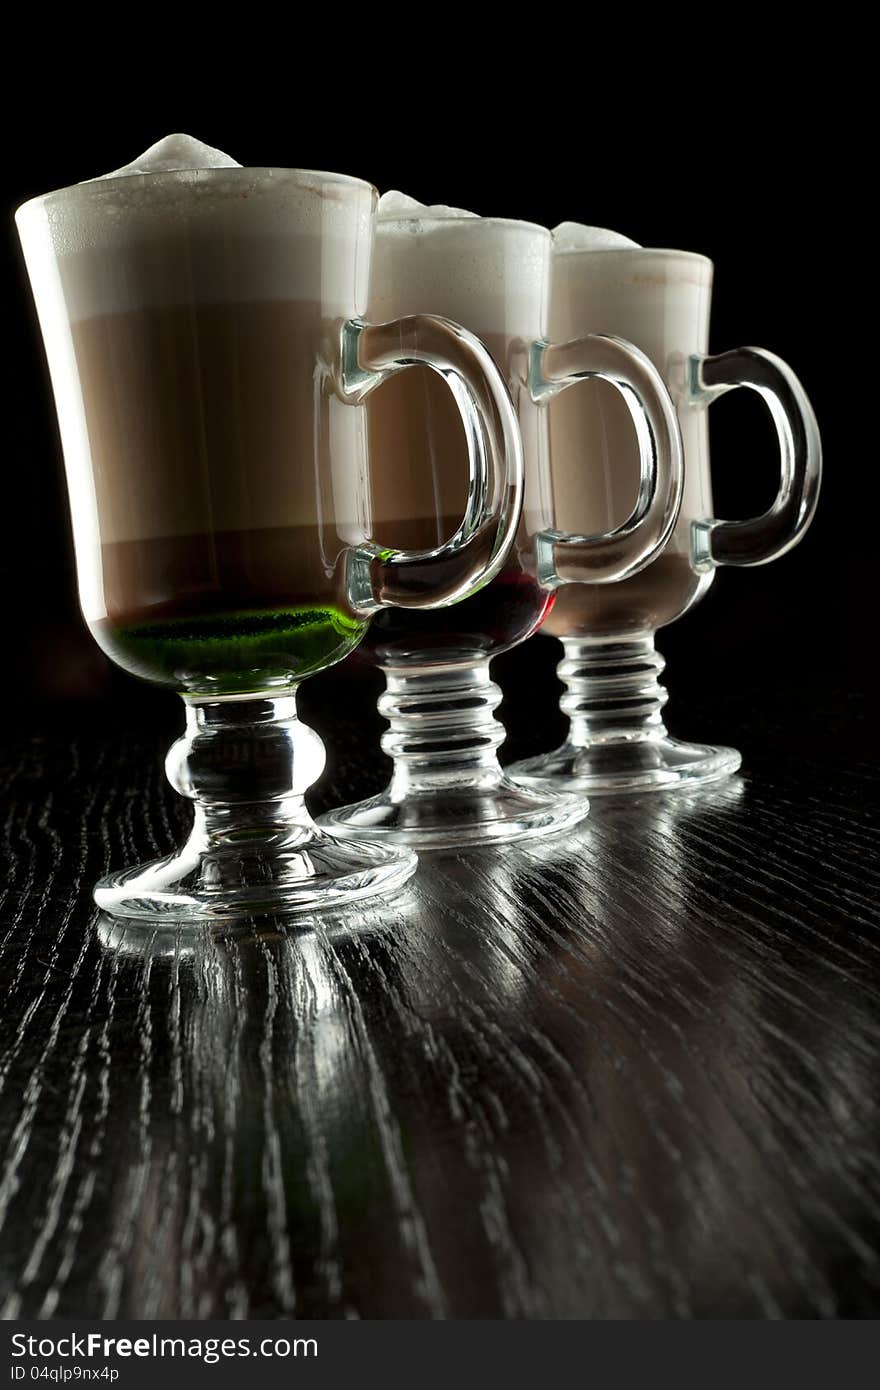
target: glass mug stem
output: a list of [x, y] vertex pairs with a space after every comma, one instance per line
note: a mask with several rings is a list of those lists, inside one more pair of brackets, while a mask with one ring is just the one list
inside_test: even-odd
[[560, 786], [592, 796], [609, 793], [660, 790], [715, 781], [738, 769], [741, 759], [737, 750], [681, 742], [669, 736], [661, 714], [669, 696], [659, 678], [666, 665], [650, 632], [593, 638], [562, 638], [566, 656], [556, 669], [565, 689], [559, 705], [571, 722], [566, 742], [553, 752], [519, 762], [511, 769], [517, 782], [528, 788], [552, 789]]
[[490, 657], [450, 659], [448, 651], [441, 662], [431, 665], [428, 656], [416, 663], [378, 660], [387, 684], [377, 708], [390, 724], [380, 743], [394, 764], [391, 780], [384, 793], [357, 804], [326, 813], [320, 823], [339, 836], [381, 835], [382, 840], [423, 850], [464, 847], [469, 842], [495, 843], [535, 837], [576, 825], [586, 813], [587, 804], [582, 798], [548, 797], [513, 784], [505, 774], [496, 755], [507, 734], [494, 713], [503, 698], [500, 688], [490, 677]]
[[657, 740], [667, 737], [661, 714], [669, 696], [658, 680], [666, 663], [657, 650], [649, 633], [629, 639], [563, 639], [565, 657], [556, 670], [566, 689], [559, 706], [570, 719], [569, 741], [574, 747], [585, 748], [595, 744], [616, 744]]
[[496, 754], [505, 737], [505, 730], [494, 714], [503, 697], [500, 689], [491, 679], [488, 659], [471, 663], [419, 668], [383, 665], [387, 688], [378, 701], [378, 710], [389, 722], [389, 728], [381, 737], [381, 747], [394, 763], [390, 794], [394, 798], [443, 789], [447, 785], [488, 788], [497, 786], [503, 775]]
[[194, 802], [194, 824], [182, 850], [150, 865], [109, 875], [95, 889], [95, 903], [106, 911], [133, 918], [233, 920], [249, 914], [298, 912], [350, 902], [401, 886], [415, 869], [415, 857], [361, 843], [356, 854], [317, 828], [305, 806], [304, 794], [322, 772], [325, 758], [321, 738], [297, 718], [295, 689], [277, 697], [211, 699], [186, 696], [186, 730], [166, 756], [166, 774], [174, 789]]

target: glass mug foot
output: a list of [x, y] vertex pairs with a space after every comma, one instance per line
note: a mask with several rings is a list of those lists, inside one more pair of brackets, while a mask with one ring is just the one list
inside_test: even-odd
[[576, 825], [587, 815], [589, 807], [583, 797], [544, 793], [516, 785], [505, 776], [489, 787], [421, 789], [396, 797], [393, 790], [323, 815], [318, 823], [341, 836], [375, 836], [418, 849], [459, 848], [552, 835]]
[[603, 744], [581, 747], [568, 743], [553, 752], [519, 762], [508, 769], [513, 778], [524, 787], [552, 791], [570, 791], [592, 796], [605, 794], [667, 790], [685, 786], [689, 788], [717, 781], [735, 772], [741, 764], [741, 755], [734, 749], [685, 743], [667, 736], [655, 741]]
[[211, 844], [203, 833], [195, 834], [181, 852], [148, 864], [110, 874], [98, 882], [94, 890], [94, 901], [105, 912], [115, 916], [157, 922], [231, 921], [258, 915], [293, 915], [347, 904], [398, 889], [414, 874], [418, 862], [414, 853], [369, 843], [342, 844], [323, 832], [313, 833], [302, 843], [286, 844], [284, 830], [280, 830], [277, 845]]

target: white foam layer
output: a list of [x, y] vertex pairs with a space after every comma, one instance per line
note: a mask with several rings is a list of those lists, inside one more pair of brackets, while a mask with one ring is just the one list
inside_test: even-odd
[[615, 284], [625, 291], [638, 285], [643, 293], [652, 287], [661, 290], [670, 283], [689, 284], [695, 287], [711, 284], [713, 267], [709, 259], [697, 253], [645, 247], [613, 230], [568, 222], [553, 229], [553, 297], [575, 293], [579, 284], [590, 282], [593, 294], [600, 283], [612, 288]]
[[640, 243], [610, 229], [571, 222], [563, 222], [553, 229], [552, 233], [555, 252], [564, 253], [572, 251], [604, 250], [630, 248], [640, 248]]
[[56, 254], [62, 256], [89, 249], [117, 249], [124, 241], [219, 231], [269, 236], [338, 234], [350, 228], [352, 208], [366, 209], [366, 227], [370, 224], [376, 193], [368, 183], [337, 174], [293, 169], [243, 167], [226, 154], [188, 136], [179, 134], [165, 137], [120, 170], [33, 199], [17, 210], [16, 218], [24, 237], [41, 217], [47, 220]]
[[398, 190], [390, 190], [381, 195], [378, 205], [378, 220], [412, 220], [419, 222], [430, 220], [456, 220], [464, 218], [478, 218], [478, 214], [460, 208], [444, 205], [425, 205]]
[[669, 297], [675, 286], [682, 295], [689, 289], [698, 292], [711, 288], [714, 267], [709, 259], [697, 253], [632, 246], [569, 247], [553, 256], [551, 303], [551, 321], [556, 318], [557, 306], [568, 301], [576, 303], [583, 297], [595, 304], [599, 295], [605, 299], [616, 294], [622, 297], [620, 302], [625, 303], [635, 295], [646, 311], [650, 296], [659, 296], [659, 301], [672, 303]]
[[425, 205], [394, 189], [380, 198], [370, 295], [370, 315], [375, 318], [425, 312], [438, 313], [456, 319], [477, 334], [531, 337], [543, 332], [549, 281], [551, 238], [548, 230], [533, 223], [482, 217], [468, 211], [444, 205]]
[[633, 342], [650, 356], [661, 371], [665, 371], [670, 355], [705, 351], [712, 280], [712, 262], [698, 255], [645, 248], [607, 248], [596, 254], [562, 254], [553, 257], [549, 322], [551, 338], [562, 341], [587, 333], [608, 333]]
[[[133, 161], [110, 173], [99, 176], [99, 179], [109, 179], [136, 175], [185, 170], [224, 168], [241, 168], [239, 162], [219, 150], [183, 133], [177, 133], [165, 137], [155, 143]], [[84, 182], [94, 182], [99, 181], [92, 179]]]
[[241, 167], [231, 157], [186, 135], [172, 135], [158, 142], [119, 171], [31, 200], [15, 214], [35, 292], [60, 272], [69, 317], [73, 320], [157, 305], [281, 298], [319, 301], [329, 315], [365, 313], [376, 192], [370, 184], [340, 175], [298, 170]]

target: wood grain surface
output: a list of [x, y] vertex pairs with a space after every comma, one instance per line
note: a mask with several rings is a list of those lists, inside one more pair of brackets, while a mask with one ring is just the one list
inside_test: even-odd
[[[692, 711], [690, 733], [740, 742], [747, 772], [708, 794], [600, 803], [576, 834], [516, 848], [426, 857], [413, 886], [393, 902], [307, 921], [296, 933], [273, 921], [225, 932], [154, 932], [97, 916], [88, 889], [104, 868], [166, 852], [180, 836], [187, 812], [165, 784], [160, 761], [178, 716], [144, 725], [143, 710], [52, 720], [39, 709], [20, 716], [0, 766], [5, 877], [0, 908], [0, 1314], [9, 1317], [635, 1318], [868, 1316], [880, 1311], [880, 937], [877, 775], [858, 755], [869, 706], [822, 687], [800, 725], [795, 690], [753, 691]], [[336, 760], [319, 805], [380, 784], [383, 766], [341, 694], [334, 709]]]

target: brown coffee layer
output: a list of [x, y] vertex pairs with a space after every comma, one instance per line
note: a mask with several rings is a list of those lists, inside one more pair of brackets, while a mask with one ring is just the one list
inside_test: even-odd
[[695, 602], [711, 581], [711, 576], [694, 573], [686, 557], [666, 551], [637, 575], [619, 582], [607, 584], [576, 583], [564, 585], [557, 591], [555, 602], [544, 626], [545, 633], [559, 637], [590, 636], [607, 636], [639, 631], [652, 631], [673, 621]]

